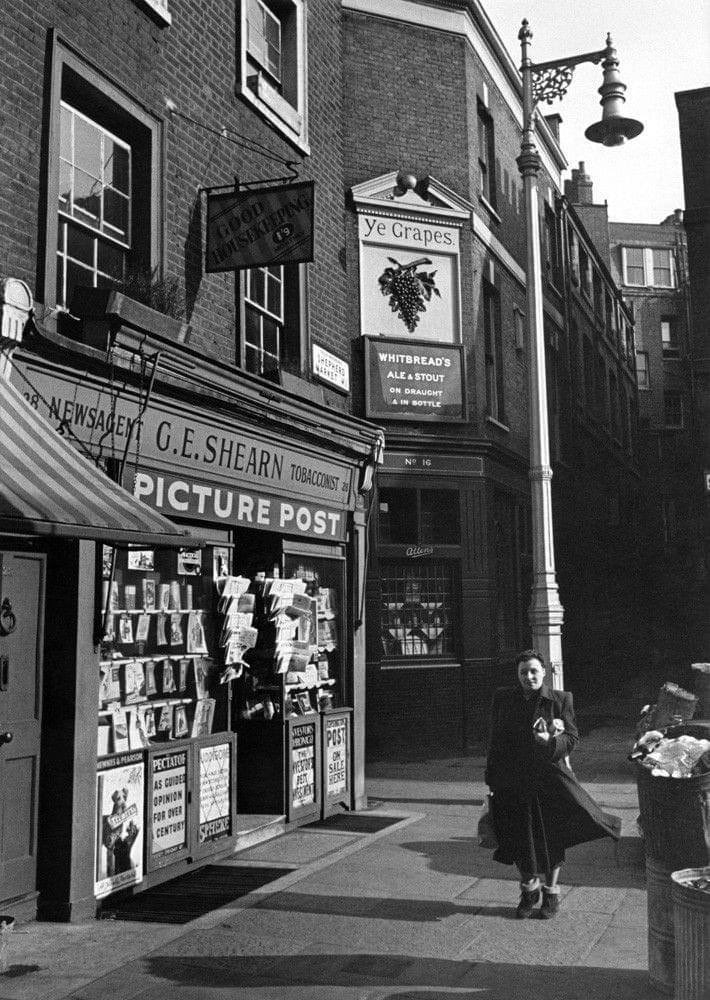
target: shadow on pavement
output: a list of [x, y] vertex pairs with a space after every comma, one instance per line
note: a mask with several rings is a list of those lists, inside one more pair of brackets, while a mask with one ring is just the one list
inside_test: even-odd
[[184, 987], [240, 988], [255, 987], [360, 987], [368, 1000], [388, 1000], [392, 998], [419, 1000], [450, 998], [486, 998], [490, 1000], [528, 1000], [532, 997], [559, 998], [566, 1000], [649, 1000], [648, 972], [616, 968], [540, 966], [472, 962], [465, 960], [378, 954], [303, 954], [259, 956], [214, 956], [208, 957], [152, 956], [143, 963], [145, 972]]
[[[568, 849], [562, 872], [562, 881], [568, 885], [583, 885], [595, 887], [640, 888], [645, 887], [645, 874], [642, 845], [639, 837], [623, 837], [616, 845], [610, 840], [597, 841]], [[479, 847], [475, 837], [454, 837], [439, 841], [424, 841], [402, 842], [399, 847], [428, 858], [430, 870], [447, 874], [477, 877], [482, 876], [504, 878], [506, 873], [516, 873], [513, 867], [500, 864], [493, 860], [491, 851], [485, 851]]]
[[[371, 897], [339, 897], [283, 891], [258, 903], [255, 909], [300, 913], [319, 914], [352, 918], [373, 918], [379, 920], [397, 920], [415, 924], [442, 921], [451, 916], [461, 914], [515, 918], [513, 905], [497, 905], [482, 901], [474, 902], [449, 902], [441, 900]], [[517, 902], [517, 882], [515, 882], [516, 896]]]

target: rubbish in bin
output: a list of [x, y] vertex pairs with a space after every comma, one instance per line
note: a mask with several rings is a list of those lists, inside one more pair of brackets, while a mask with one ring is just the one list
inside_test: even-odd
[[8, 938], [14, 927], [15, 919], [11, 916], [0, 915], [0, 974], [5, 973], [8, 968]]
[[652, 772], [654, 776], [681, 778], [688, 778], [707, 772], [710, 759], [710, 740], [697, 738], [687, 735], [657, 738], [657, 730], [646, 734], [635, 745], [630, 756]]

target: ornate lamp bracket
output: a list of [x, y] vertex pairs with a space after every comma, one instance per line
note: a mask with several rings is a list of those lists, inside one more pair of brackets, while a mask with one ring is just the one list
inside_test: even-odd
[[[572, 81], [575, 67], [582, 63], [588, 62], [599, 65], [608, 53], [608, 48], [604, 50], [537, 64], [529, 64], [532, 76], [532, 93], [534, 105], [543, 101], [550, 105], [555, 100], [564, 97]], [[611, 38], [607, 37], [607, 46], [611, 46]]]

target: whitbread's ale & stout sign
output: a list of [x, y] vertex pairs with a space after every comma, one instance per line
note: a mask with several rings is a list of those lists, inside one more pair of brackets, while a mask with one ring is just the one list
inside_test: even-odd
[[313, 230], [314, 182], [297, 182], [286, 186], [207, 191], [207, 231], [205, 271], [210, 272], [230, 271], [268, 265], [313, 261]]

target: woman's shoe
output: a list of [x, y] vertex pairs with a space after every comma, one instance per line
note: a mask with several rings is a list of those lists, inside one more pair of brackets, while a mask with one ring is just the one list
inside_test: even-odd
[[535, 908], [539, 902], [541, 895], [539, 881], [535, 883], [521, 883], [521, 895], [520, 900], [516, 909], [516, 919], [526, 919], [532, 916]]
[[559, 910], [559, 902], [560, 896], [559, 887], [552, 888], [544, 886], [542, 890], [543, 899], [539, 914], [540, 918], [545, 919], [551, 919], [555, 917]]

